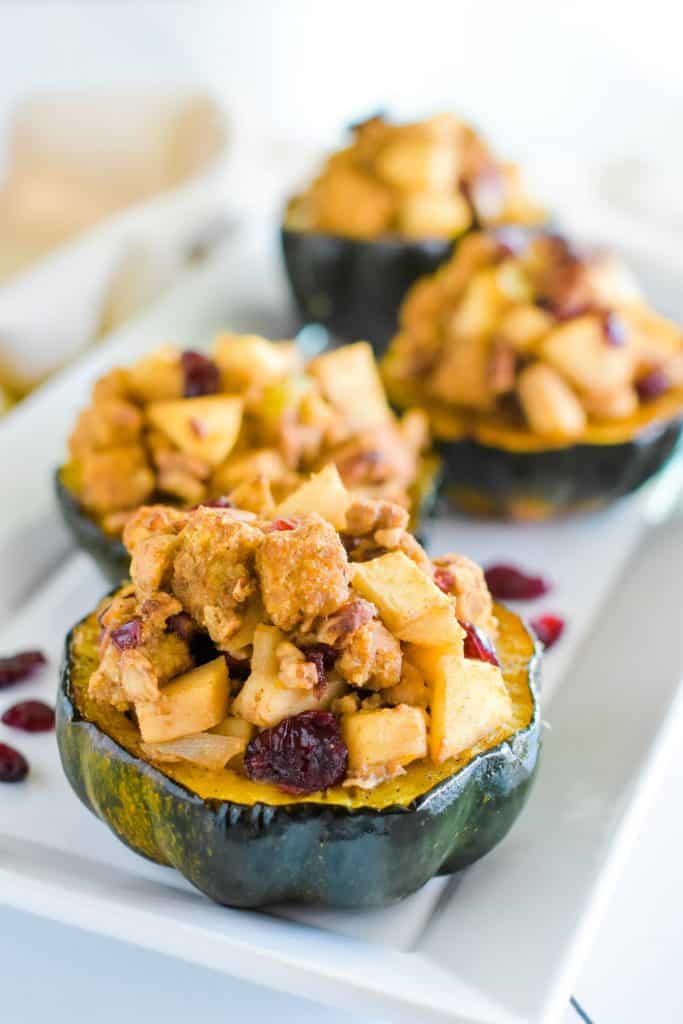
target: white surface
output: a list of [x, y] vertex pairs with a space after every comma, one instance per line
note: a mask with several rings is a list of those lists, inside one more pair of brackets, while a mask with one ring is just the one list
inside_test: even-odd
[[[657, 664], [648, 648], [628, 649], [621, 640], [638, 632], [640, 596], [655, 577], [662, 589], [662, 551], [673, 543], [665, 527], [659, 547], [647, 551], [619, 587], [603, 629], [593, 639], [590, 658], [581, 658], [571, 673], [571, 687], [560, 688], [546, 715], [551, 721], [540, 779], [524, 815], [507, 841], [481, 863], [451, 882], [436, 881], [401, 906], [375, 915], [296, 913], [303, 925], [265, 915], [216, 908], [190, 890], [178, 876], [140, 860], [118, 844], [72, 797], [55, 765], [54, 747], [41, 736], [23, 742], [35, 769], [30, 785], [5, 792], [0, 807], [0, 891], [7, 902], [294, 992], [346, 1006], [389, 1015], [392, 1020], [509, 1020], [553, 1018], [564, 1009], [578, 964], [596, 922], [592, 892], [604, 899], [605, 879], [615, 879], [614, 838], [631, 839], [639, 816], [624, 816], [635, 791], [640, 812], [647, 794], [633, 785], [677, 687], [683, 661], [676, 599], [646, 608], [666, 629], [667, 639], [656, 646]], [[177, 340], [192, 344], [231, 311], [231, 326], [260, 326], [266, 331], [283, 304], [276, 277], [266, 297], [256, 263], [262, 239], [254, 238], [251, 248], [234, 247], [146, 318], [52, 384], [9, 418], [0, 436], [5, 482], [0, 489], [5, 514], [0, 540], [21, 564], [34, 519], [42, 522], [39, 535], [52, 537], [47, 473], [61, 455], [64, 434], [88, 382], [107, 363], [166, 337], [171, 324]], [[489, 559], [503, 555], [540, 568], [559, 583], [551, 607], [568, 615], [571, 627], [562, 646], [548, 656], [549, 682], [556, 688], [563, 660], [569, 657], [632, 547], [650, 493], [599, 516], [557, 528], [523, 527], [501, 533], [499, 527], [457, 522], [437, 542]], [[84, 556], [71, 557], [0, 636], [2, 649], [36, 644], [36, 636], [50, 638], [53, 666], [64, 629], [93, 603], [104, 585]], [[26, 578], [19, 571], [2, 576], [0, 600], [6, 609], [27, 596]], [[56, 533], [52, 549], [32, 554], [34, 583], [64, 548]], [[54, 678], [22, 686], [16, 693], [48, 692]], [[226, 281], [240, 298], [240, 310], [221, 291]], [[676, 588], [683, 567], [666, 560]], [[651, 667], [652, 677], [645, 694], [640, 676]], [[267, 308], [248, 308], [256, 292]]]

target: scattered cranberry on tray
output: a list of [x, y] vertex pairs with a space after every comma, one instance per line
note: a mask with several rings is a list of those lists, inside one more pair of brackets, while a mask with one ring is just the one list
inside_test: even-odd
[[29, 769], [28, 763], [22, 754], [14, 748], [4, 743], [0, 743], [0, 782], [20, 782], [28, 775]]
[[485, 576], [488, 587], [494, 599], [511, 600], [531, 600], [542, 596], [550, 591], [551, 586], [544, 578], [528, 574], [514, 566], [506, 564], [497, 564], [485, 569]]
[[466, 636], [464, 639], [464, 654], [466, 658], [488, 662], [496, 666], [500, 665], [494, 646], [484, 632], [472, 623], [466, 622], [459, 620], [461, 626], [466, 632]]
[[31, 650], [0, 658], [0, 689], [6, 688], [33, 675], [38, 669], [45, 665], [47, 660], [44, 654], [37, 650]]
[[188, 398], [218, 393], [220, 387], [220, 372], [218, 366], [210, 359], [200, 353], [190, 350], [186, 350], [181, 353], [181, 361], [184, 378], [184, 397]]
[[530, 624], [535, 633], [546, 649], [550, 648], [560, 639], [565, 627], [565, 623], [564, 619], [556, 615], [550, 614], [546, 614], [531, 620]]
[[26, 700], [13, 705], [4, 712], [0, 720], [7, 726], [32, 733], [45, 732], [51, 731], [55, 725], [55, 711], [51, 706], [42, 701], [36, 700]]
[[252, 780], [272, 782], [291, 794], [299, 795], [312, 793], [340, 783], [345, 777], [348, 760], [348, 751], [340, 732], [338, 721], [331, 712], [308, 711], [285, 719], [276, 726], [263, 731], [251, 740], [245, 754], [244, 765], [247, 776]]

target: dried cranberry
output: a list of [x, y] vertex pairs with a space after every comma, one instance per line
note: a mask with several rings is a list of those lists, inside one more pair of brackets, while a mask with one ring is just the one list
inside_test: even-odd
[[497, 599], [510, 600], [531, 600], [544, 595], [551, 589], [550, 584], [540, 576], [533, 576], [526, 573], [514, 566], [505, 564], [500, 564], [489, 567], [485, 572], [485, 576], [488, 587], [493, 597]]
[[645, 376], [636, 382], [636, 389], [641, 401], [647, 401], [658, 397], [669, 389], [670, 382], [666, 374], [663, 369], [658, 368], [651, 371]]
[[437, 568], [434, 573], [434, 582], [438, 588], [447, 594], [451, 593], [453, 585], [455, 581], [453, 574], [445, 568]]
[[119, 650], [127, 650], [135, 648], [141, 643], [142, 637], [142, 621], [137, 618], [133, 618], [112, 631], [110, 635], [112, 641]]
[[6, 688], [32, 675], [41, 667], [46, 664], [47, 660], [44, 654], [37, 650], [30, 650], [6, 657], [0, 658], [0, 689]]
[[325, 685], [326, 681], [326, 673], [333, 667], [337, 657], [337, 653], [331, 645], [319, 643], [305, 648], [303, 652], [307, 660], [315, 664], [318, 678], [318, 686], [321, 687]]
[[270, 523], [266, 529], [266, 532], [271, 532], [288, 531], [296, 529], [297, 525], [295, 520], [287, 518], [277, 518]]
[[182, 640], [189, 643], [195, 631], [196, 627], [192, 618], [187, 612], [181, 612], [169, 617], [166, 622], [167, 630], [175, 634]]
[[560, 639], [565, 627], [565, 621], [561, 617], [551, 614], [546, 614], [531, 620], [531, 626], [539, 639], [543, 643], [546, 648], [550, 648]]
[[18, 703], [7, 709], [2, 716], [1, 721], [7, 726], [32, 733], [52, 731], [55, 724], [55, 712], [51, 706], [41, 701], [35, 700], [27, 700]]
[[250, 672], [250, 660], [247, 658], [238, 658], [226, 652], [222, 652], [229, 670], [231, 679], [246, 679]]
[[18, 782], [23, 780], [27, 776], [29, 769], [28, 763], [22, 754], [14, 748], [4, 743], [0, 743], [0, 782]]
[[497, 666], [501, 666], [496, 653], [495, 648], [486, 634], [475, 625], [471, 623], [459, 620], [461, 626], [466, 631], [466, 635], [464, 639], [464, 654], [466, 658], [484, 661]]
[[308, 711], [285, 719], [273, 728], [265, 730], [252, 739], [247, 748], [244, 761], [246, 774], [252, 779], [272, 782], [288, 793], [297, 794], [312, 793], [340, 783], [346, 774], [348, 759], [348, 750], [342, 738], [337, 720], [332, 713], [318, 711]]
[[627, 332], [625, 323], [615, 312], [606, 312], [602, 318], [602, 327], [605, 340], [608, 344], [614, 347], [623, 347], [627, 340]]
[[184, 380], [183, 393], [185, 397], [196, 397], [204, 395], [214, 394], [220, 390], [220, 372], [218, 366], [210, 359], [200, 353], [190, 350], [182, 351], [181, 360]]

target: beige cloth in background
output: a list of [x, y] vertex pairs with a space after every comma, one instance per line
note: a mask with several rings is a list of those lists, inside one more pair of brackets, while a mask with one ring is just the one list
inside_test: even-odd
[[200, 94], [157, 94], [146, 92], [114, 94], [71, 94], [36, 97], [24, 101], [16, 111], [10, 133], [6, 176], [0, 187], [0, 280], [125, 207], [172, 189], [204, 170], [224, 150], [225, 134], [221, 112], [211, 99]]

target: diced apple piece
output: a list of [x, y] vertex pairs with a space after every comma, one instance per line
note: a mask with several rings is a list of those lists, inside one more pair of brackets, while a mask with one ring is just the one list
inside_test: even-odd
[[392, 415], [388, 405], [371, 346], [365, 341], [338, 348], [318, 357], [309, 364], [308, 372], [318, 380], [325, 396], [344, 416], [352, 430], [364, 430], [387, 422]]
[[269, 480], [279, 480], [287, 473], [288, 468], [281, 455], [274, 449], [262, 448], [243, 454], [233, 454], [216, 469], [211, 480], [211, 493], [227, 494], [238, 486], [257, 477], [263, 477]]
[[181, 451], [206, 460], [211, 466], [216, 466], [222, 462], [234, 447], [241, 428], [243, 403], [241, 399], [231, 396], [211, 395], [165, 402], [153, 402], [147, 410], [148, 420], [174, 442]]
[[286, 635], [275, 627], [260, 625], [255, 629], [253, 641], [252, 669], [240, 692], [233, 702], [232, 711], [247, 721], [260, 727], [270, 727], [276, 725], [285, 718], [310, 710], [327, 709], [346, 687], [341, 679], [328, 678], [322, 694], [318, 688], [314, 690], [292, 689], [284, 686], [278, 676], [278, 661], [275, 653], [279, 644], [286, 641]]
[[528, 352], [551, 329], [555, 321], [549, 313], [532, 304], [523, 304], [514, 306], [504, 314], [499, 322], [496, 332], [496, 337], [520, 353]]
[[260, 475], [252, 479], [243, 481], [229, 493], [229, 499], [235, 507], [263, 516], [270, 517], [275, 516], [275, 502], [272, 493], [270, 479], [264, 475]]
[[349, 493], [343, 483], [335, 465], [331, 464], [322, 469], [319, 473], [313, 475], [292, 493], [278, 506], [276, 514], [279, 517], [288, 517], [312, 512], [316, 512], [329, 522], [338, 530], [345, 530], [347, 509], [351, 501]]
[[436, 764], [463, 752], [504, 726], [509, 721], [512, 710], [511, 701], [500, 668], [489, 663], [444, 654], [440, 661], [439, 669], [432, 688], [430, 733], [429, 742], [430, 756]]
[[597, 419], [622, 419], [633, 415], [638, 407], [638, 395], [634, 388], [626, 387], [616, 392], [606, 393], [599, 391], [584, 392], [582, 396], [583, 404], [590, 415]]
[[398, 212], [399, 229], [404, 236], [422, 239], [432, 237], [454, 237], [462, 233], [471, 223], [471, 213], [465, 198], [458, 193], [441, 193], [420, 192], [407, 195], [401, 199]]
[[422, 709], [402, 704], [396, 707], [350, 713], [342, 716], [341, 725], [342, 735], [349, 751], [348, 774], [351, 778], [360, 779], [377, 775], [377, 769], [389, 768], [384, 778], [396, 773], [395, 769], [427, 755], [427, 733], [425, 713]]
[[245, 750], [247, 741], [233, 736], [217, 735], [213, 733], [204, 733], [161, 743], [153, 743], [143, 744], [143, 753], [153, 761], [172, 763], [180, 761], [187, 761], [208, 769], [216, 771], [221, 770], [231, 760]]
[[496, 327], [500, 315], [508, 303], [507, 296], [500, 290], [497, 268], [487, 268], [475, 274], [466, 288], [448, 326], [448, 334], [454, 338], [467, 338], [474, 339], [489, 335]]
[[581, 402], [561, 376], [550, 366], [541, 363], [537, 363], [524, 369], [518, 377], [517, 386], [519, 398], [527, 420], [532, 429], [539, 434], [561, 438], [579, 437], [585, 429], [587, 417]]
[[227, 715], [229, 696], [229, 679], [225, 660], [222, 656], [178, 677], [163, 688], [158, 702], [138, 702], [135, 706], [142, 739], [146, 743], [160, 743], [206, 731], [220, 723]]
[[464, 335], [451, 338], [447, 341], [442, 358], [431, 377], [430, 386], [434, 395], [447, 402], [471, 408], [486, 410], [491, 408], [495, 400], [495, 394], [490, 382], [490, 361], [492, 346], [489, 336], [477, 334], [473, 336]]
[[631, 383], [635, 360], [635, 348], [632, 338], [626, 330], [623, 344], [616, 346], [608, 343], [602, 321], [596, 316], [586, 315], [573, 319], [554, 328], [547, 336], [540, 347], [543, 357], [571, 383], [580, 390], [590, 390], [598, 386], [602, 391], [613, 392], [625, 387]]
[[245, 747], [255, 733], [255, 726], [240, 717], [234, 716], [229, 716], [211, 730], [212, 734], [237, 738], [244, 741]]
[[179, 350], [172, 345], [164, 345], [138, 361], [128, 372], [128, 385], [133, 395], [142, 403], [180, 399], [183, 392], [183, 373]]
[[460, 149], [446, 143], [435, 145], [434, 140], [423, 137], [407, 135], [388, 142], [380, 149], [376, 162], [376, 173], [384, 182], [392, 188], [409, 193], [431, 193], [446, 195], [453, 190], [453, 183], [457, 181], [460, 174], [462, 158]]
[[213, 358], [221, 373], [223, 387], [227, 390], [241, 391], [256, 382], [261, 386], [266, 383], [296, 369], [300, 358], [295, 344], [286, 342], [272, 342], [256, 335], [244, 335], [222, 334], [215, 340]]
[[353, 586], [360, 595], [375, 604], [385, 625], [398, 639], [413, 643], [439, 646], [462, 642], [463, 631], [456, 619], [453, 607], [447, 597], [421, 569], [401, 551], [393, 551], [367, 562], [352, 564], [351, 569]]
[[464, 643], [465, 631], [460, 627], [460, 636], [457, 642], [438, 646], [429, 646], [410, 644], [404, 645], [404, 656], [408, 663], [417, 668], [431, 686], [433, 686], [439, 673], [443, 656], [449, 656], [464, 659]]

